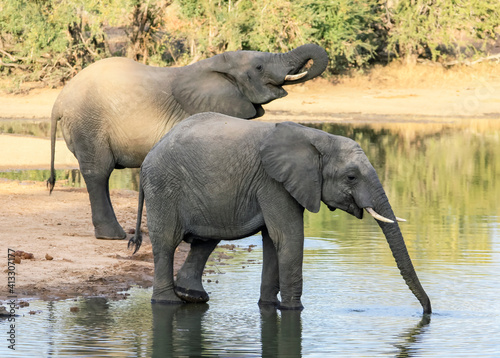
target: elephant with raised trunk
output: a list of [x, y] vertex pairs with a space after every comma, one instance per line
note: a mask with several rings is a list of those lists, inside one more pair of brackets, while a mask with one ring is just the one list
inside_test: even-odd
[[[116, 168], [139, 167], [152, 146], [175, 125], [192, 114], [211, 111], [246, 119], [258, 118], [264, 114], [262, 105], [286, 95], [283, 86], [305, 82], [320, 75], [327, 67], [328, 59], [326, 51], [317, 45], [307, 44], [286, 53], [278, 54], [249, 51], [227, 52], [185, 67], [171, 68], [150, 67], [124, 58], [112, 58], [99, 61], [82, 71], [66, 85], [58, 97], [52, 110], [51, 137], [51, 175], [48, 181], [51, 192], [55, 182], [54, 165], [56, 130], [59, 121], [67, 145], [77, 159], [89, 193], [96, 238], [104, 239], [122, 239], [127, 236], [115, 217], [110, 198], [108, 182], [111, 172]], [[313, 63], [309, 69], [302, 71], [304, 67], [311, 59]]]
[[[144, 197], [148, 212], [148, 227], [154, 255], [154, 280], [152, 302], [172, 303], [209, 301], [201, 282], [201, 277], [208, 257], [219, 241], [243, 238], [262, 231], [263, 239], [263, 265], [260, 304], [276, 305], [283, 309], [301, 309], [304, 230], [303, 217], [304, 209], [318, 213], [322, 200], [330, 210], [341, 209], [361, 219], [365, 210], [375, 217], [385, 235], [404, 280], [422, 305], [424, 313], [431, 313], [431, 303], [416, 274], [394, 214], [375, 170], [359, 145], [349, 138], [337, 136], [289, 122], [278, 124], [248, 121], [214, 113], [201, 113], [193, 116], [179, 124], [164, 137], [148, 154], [141, 167], [141, 185], [140, 198]], [[174, 283], [173, 272], [174, 251], [182, 240], [191, 242], [191, 250]], [[139, 215], [136, 236], [128, 242], [138, 250], [141, 243]], [[143, 210], [140, 199], [139, 213]], [[281, 302], [276, 298], [279, 291]]]

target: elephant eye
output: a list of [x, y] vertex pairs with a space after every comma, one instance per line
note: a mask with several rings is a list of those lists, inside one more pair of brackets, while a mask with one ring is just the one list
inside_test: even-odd
[[259, 72], [263, 70], [263, 66], [261, 65], [257, 65], [256, 68]]
[[353, 175], [348, 175], [348, 177], [347, 177], [349, 181], [353, 181], [357, 178]]

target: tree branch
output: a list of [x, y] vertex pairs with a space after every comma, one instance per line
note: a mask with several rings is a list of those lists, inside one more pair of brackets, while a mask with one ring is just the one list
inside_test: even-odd
[[16, 58], [7, 52], [1, 49], [0, 48], [0, 53], [1, 53], [8, 57], [11, 61], [16, 62], [17, 62]]

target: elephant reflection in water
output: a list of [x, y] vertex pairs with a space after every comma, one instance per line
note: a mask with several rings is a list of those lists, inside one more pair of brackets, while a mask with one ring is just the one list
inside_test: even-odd
[[302, 357], [302, 333], [301, 312], [296, 310], [285, 310], [281, 311], [281, 318], [278, 314], [277, 310], [268, 306], [262, 306], [260, 311], [261, 313], [261, 329], [262, 351], [262, 357]]
[[[153, 314], [153, 349], [152, 356], [157, 357], [183, 356], [200, 357], [210, 355], [218, 356], [222, 350], [227, 354], [231, 355], [231, 348], [222, 346], [220, 342], [224, 339], [221, 335], [218, 342], [214, 342], [210, 339], [212, 335], [204, 321], [206, 312], [209, 308], [209, 304], [175, 305], [160, 305], [151, 305]], [[261, 327], [262, 357], [275, 357], [279, 356], [294, 357], [301, 357], [301, 339], [302, 329], [300, 315], [301, 311], [283, 311], [280, 317], [276, 309], [268, 306], [261, 308]], [[216, 329], [214, 326], [209, 329]]]
[[426, 328], [430, 323], [431, 319], [430, 315], [423, 315], [422, 318], [416, 326], [399, 335], [403, 342], [399, 342], [394, 345], [400, 352], [395, 356], [399, 358], [407, 357], [411, 357], [416, 356], [416, 351], [415, 344], [421, 341], [422, 335], [426, 330]]
[[203, 351], [205, 346], [204, 342], [202, 324], [203, 318], [210, 305], [206, 304], [176, 306], [170, 305], [152, 305], [153, 321], [153, 357], [167, 357], [178, 356], [199, 357], [203, 356]]
[[[160, 305], [151, 305], [153, 316], [153, 357], [188, 356], [194, 357], [209, 356], [218, 356], [222, 352], [231, 357], [231, 348], [223, 345], [224, 336], [212, 331], [217, 329], [205, 323], [206, 312], [209, 308], [209, 304], [173, 305]], [[302, 324], [301, 311], [293, 310], [284, 310], [280, 312], [270, 306], [262, 306], [260, 310], [261, 336], [261, 357], [301, 357], [303, 353]], [[408, 357], [415, 356], [418, 349], [417, 344], [422, 341], [423, 336], [430, 321], [430, 315], [423, 315], [421, 320], [413, 327], [396, 336], [399, 341], [393, 344], [398, 350], [396, 357]], [[212, 340], [213, 334], [217, 334], [217, 341]], [[332, 346], [324, 347], [330, 350]], [[255, 354], [260, 352], [251, 352]]]

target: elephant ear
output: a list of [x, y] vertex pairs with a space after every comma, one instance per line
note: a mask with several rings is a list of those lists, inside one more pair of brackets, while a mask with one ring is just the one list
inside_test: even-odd
[[261, 160], [264, 168], [268, 175], [279, 182], [283, 183], [285, 188], [297, 201], [301, 205], [311, 212], [315, 213], [319, 211], [320, 207], [322, 182], [321, 163], [320, 153], [312, 143], [308, 134], [309, 129], [303, 126], [290, 122], [284, 122], [276, 125], [269, 135], [265, 138], [260, 150]]
[[240, 91], [236, 83], [235, 79], [221, 70], [224, 66], [224, 55], [219, 55], [206, 60], [198, 62], [193, 65], [182, 68], [173, 84], [173, 96], [186, 112], [191, 115], [196, 113], [207, 112], [216, 112], [240, 118], [247, 119], [255, 118], [263, 115], [263, 108], [259, 105], [255, 105], [246, 97]]

